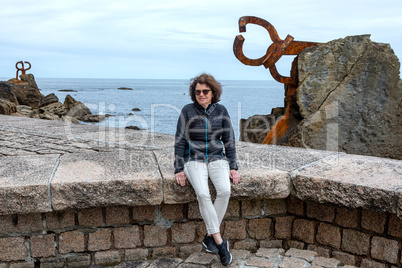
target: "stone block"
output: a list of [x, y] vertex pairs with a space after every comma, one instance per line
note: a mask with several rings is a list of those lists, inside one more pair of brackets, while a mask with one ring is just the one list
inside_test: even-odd
[[292, 236], [297, 239], [299, 239], [307, 243], [314, 243], [315, 234], [316, 234], [315, 226], [315, 222], [307, 220], [301, 219], [295, 219], [293, 223]]
[[14, 263], [10, 263], [10, 268], [33, 268], [35, 267], [35, 263], [33, 262], [16, 262]]
[[52, 173], [57, 161], [59, 155], [54, 154], [52, 155], [35, 155], [35, 157], [29, 156], [2, 157], [0, 164], [0, 202], [3, 206], [0, 206], [0, 215], [48, 212], [52, 210], [49, 203], [48, 179], [52, 177]]
[[34, 231], [43, 230], [44, 229], [42, 219], [42, 217], [40, 213], [31, 213], [29, 214], [24, 214], [18, 215], [18, 219], [17, 230], [20, 232], [30, 232]]
[[361, 227], [367, 230], [373, 231], [380, 234], [384, 233], [386, 221], [387, 219], [387, 214], [385, 213], [377, 213], [379, 212], [364, 210], [363, 208], [362, 212]]
[[229, 202], [227, 210], [225, 214], [224, 219], [235, 218], [239, 218], [240, 216], [240, 205], [239, 201], [234, 199], [230, 199]]
[[248, 233], [251, 238], [257, 239], [259, 240], [272, 238], [272, 220], [269, 218], [263, 218], [259, 219], [250, 219], [248, 225]]
[[340, 261], [334, 258], [317, 257], [313, 260], [312, 265], [314, 266], [330, 268], [335, 268], [339, 267], [340, 263]]
[[319, 255], [318, 256], [329, 258], [331, 254], [330, 250], [324, 247], [313, 245], [308, 245], [307, 248], [307, 250], [310, 250], [315, 252]]
[[54, 230], [58, 229], [71, 228], [75, 226], [75, 212], [72, 210], [66, 210], [62, 211], [56, 211], [49, 213], [46, 214], [46, 226], [48, 230]]
[[179, 255], [181, 258], [185, 258], [196, 252], [200, 252], [205, 248], [200, 244], [199, 243], [195, 245], [184, 245], [179, 247]]
[[166, 247], [161, 247], [153, 248], [152, 256], [153, 258], [168, 257], [172, 257], [176, 256], [176, 248], [171, 246], [164, 246]]
[[97, 265], [107, 265], [107, 266], [111, 265], [115, 265], [121, 262], [122, 261], [122, 257], [120, 255], [119, 251], [105, 251], [101, 252], [95, 252], [94, 258], [96, 266]]
[[133, 248], [141, 246], [140, 230], [138, 225], [133, 225], [133, 226], [127, 227], [114, 228], [113, 231], [115, 242], [115, 247], [118, 248]]
[[156, 216], [157, 206], [136, 206], [132, 208], [132, 210], [133, 218], [134, 222], [141, 222], [145, 221], [152, 222], [155, 220]]
[[161, 214], [162, 218], [163, 218], [170, 221], [181, 220], [183, 219], [183, 206], [182, 204], [170, 205], [162, 204], [161, 207]]
[[318, 227], [318, 229], [316, 239], [320, 244], [333, 247], [333, 248], [340, 249], [342, 236], [341, 238], [341, 229], [332, 225], [325, 223], [320, 223]]
[[257, 267], [275, 267], [275, 260], [263, 258], [257, 257], [250, 257], [250, 258], [246, 260], [246, 264], [248, 268], [248, 266]]
[[102, 228], [98, 229], [93, 233], [89, 233], [88, 244], [88, 250], [91, 251], [97, 251], [106, 250], [110, 249], [112, 245], [111, 238], [111, 229]]
[[242, 217], [252, 218], [253, 217], [261, 217], [262, 215], [262, 200], [252, 199], [248, 199], [250, 200], [242, 200], [241, 202], [242, 206]]
[[284, 249], [274, 248], [275, 249], [269, 248], [261, 248], [256, 252], [256, 256], [258, 257], [271, 258], [275, 258], [279, 256], [284, 256], [285, 251]]
[[290, 197], [286, 199], [287, 211], [290, 213], [295, 214], [300, 216], [304, 216], [304, 204], [302, 200], [295, 198], [291, 196], [292, 197]]
[[190, 243], [194, 241], [196, 236], [196, 226], [194, 222], [188, 222], [186, 223], [174, 223], [171, 229], [172, 231], [172, 242], [175, 243]]
[[320, 203], [328, 203], [351, 208], [356, 208], [361, 207], [370, 210], [385, 212], [396, 213], [397, 202], [395, 198], [395, 193], [400, 185], [402, 165], [401, 161], [389, 159], [357, 155], [338, 154], [340, 155], [330, 156], [322, 160], [312, 164], [292, 173], [292, 180], [294, 188], [294, 195], [302, 200], [308, 200]]
[[163, 227], [159, 226], [145, 225], [144, 228], [144, 246], [146, 247], [150, 247], [165, 246], [167, 242], [167, 236], [166, 229]]
[[307, 202], [306, 211], [307, 217], [318, 219], [318, 220], [332, 223], [334, 221], [335, 215], [335, 208], [332, 206], [328, 204], [320, 204], [309, 202]]
[[341, 246], [343, 251], [349, 252], [352, 253], [359, 255], [368, 255], [369, 251], [370, 243], [370, 236], [364, 233], [357, 231], [348, 229], [344, 229], [343, 231], [342, 240], [342, 244]]
[[89, 254], [74, 254], [76, 255], [71, 255], [67, 256], [66, 261], [66, 267], [71, 268], [69, 267], [77, 268], [86, 267], [90, 266], [91, 262], [91, 255]]
[[358, 225], [359, 220], [358, 217], [358, 211], [357, 209], [343, 208], [337, 208], [336, 210], [335, 223], [340, 225], [344, 227], [351, 228], [356, 228]]
[[188, 219], [194, 220], [195, 219], [202, 219], [201, 212], [200, 214], [199, 206], [198, 202], [192, 202], [188, 204]]
[[292, 225], [294, 217], [292, 216], [286, 216], [282, 217], [276, 217], [275, 220], [275, 235], [274, 233], [275, 238], [284, 239], [290, 239], [292, 234]]
[[318, 254], [316, 252], [307, 250], [302, 250], [294, 248], [290, 248], [287, 252], [286, 250], [285, 256], [302, 259], [309, 262], [313, 260]]
[[65, 258], [63, 257], [53, 257], [49, 258], [41, 258], [40, 261], [40, 268], [64, 268], [65, 266]]
[[178, 185], [175, 179], [174, 172], [174, 151], [172, 147], [170, 150], [153, 150], [158, 163], [163, 179], [163, 203], [168, 204], [182, 204], [197, 201], [195, 192], [191, 185], [187, 181], [185, 186]]
[[400, 219], [395, 215], [397, 214], [391, 214], [389, 220], [388, 229], [388, 233], [393, 236], [395, 237], [402, 238], [402, 219]]
[[245, 250], [253, 252], [257, 251], [258, 248], [257, 241], [249, 238], [244, 239], [246, 240], [242, 240], [235, 242], [233, 248], [237, 250]]
[[339, 260], [345, 265], [352, 265], [352, 266], [356, 265], [356, 256], [355, 256], [351, 254], [346, 253], [337, 251], [333, 251], [332, 254], [334, 258]]
[[394, 240], [387, 239], [382, 237], [374, 236], [372, 240], [371, 255], [374, 258], [381, 261], [385, 261], [389, 263], [396, 264], [397, 264], [398, 258], [398, 254], [399, 248], [398, 241]]
[[138, 248], [136, 249], [127, 249], [125, 252], [125, 261], [133, 261], [142, 260], [146, 260], [149, 254], [149, 250], [148, 249]]
[[305, 245], [305, 243], [295, 240], [289, 240], [284, 244], [287, 244], [287, 248], [293, 248], [300, 249], [304, 249]]
[[188, 257], [185, 262], [186, 264], [191, 263], [204, 266], [208, 266], [212, 264], [213, 262], [218, 260], [218, 258], [217, 256], [213, 254], [209, 254], [204, 252], [195, 252]]
[[234, 239], [238, 240], [242, 240], [246, 238], [247, 236], [246, 228], [247, 222], [243, 219], [244, 220], [234, 221], [225, 221], [224, 228], [224, 237], [229, 240]]
[[5, 261], [13, 261], [24, 260], [27, 256], [28, 251], [25, 245], [25, 241], [24, 237], [8, 237], [6, 238], [0, 238], [0, 260]]
[[130, 223], [129, 214], [129, 207], [123, 206], [121, 207], [107, 207], [106, 210], [106, 224], [109, 225], [125, 225]]
[[64, 254], [75, 252], [83, 252], [85, 249], [85, 240], [84, 235], [82, 232], [78, 231], [69, 231], [59, 235], [59, 253]]
[[[304, 268], [306, 266], [306, 262], [304, 260], [300, 259], [296, 259], [288, 257], [285, 257], [281, 262], [279, 267], [282, 268], [291, 268], [302, 267]], [[266, 266], [269, 267], [275, 267], [273, 266]], [[314, 267], [312, 268], [317, 268], [315, 267]]]
[[260, 248], [283, 248], [283, 241], [281, 240], [261, 240], [260, 243]]
[[367, 259], [363, 259], [361, 262], [361, 266], [359, 267], [376, 268], [385, 268], [387, 267], [386, 264], [376, 261]]
[[287, 172], [280, 171], [275, 169], [264, 168], [258, 167], [254, 167], [250, 165], [245, 165], [244, 168], [240, 162], [239, 164], [239, 168], [241, 171], [241, 182], [236, 185], [232, 184], [231, 189], [231, 197], [235, 199], [248, 198], [251, 196], [256, 199], [283, 199], [289, 196], [292, 188], [290, 176]]
[[270, 215], [286, 214], [287, 212], [286, 203], [286, 199], [277, 199], [271, 200], [267, 199], [269, 200], [265, 200], [263, 204], [263, 215], [272, 216]]
[[96, 227], [100, 227], [104, 225], [104, 222], [102, 208], [92, 208], [88, 209], [83, 209], [78, 211], [78, 222], [80, 226]]
[[159, 205], [162, 201], [162, 183], [158, 167], [151, 151], [130, 151], [130, 157], [129, 162], [122, 149], [111, 152], [98, 152], [67, 154], [62, 156], [58, 167], [51, 184], [52, 198], [52, 202], [54, 210], [62, 210], [68, 208], [83, 208], [117, 206], [126, 206]]
[[55, 235], [53, 234], [45, 234], [47, 235], [33, 236], [31, 238], [31, 256], [36, 258], [39, 257], [51, 257], [56, 255], [56, 248]]
[[7, 234], [11, 232], [15, 231], [15, 227], [13, 223], [13, 216], [11, 215], [8, 215], [4, 216], [0, 216], [0, 234]]

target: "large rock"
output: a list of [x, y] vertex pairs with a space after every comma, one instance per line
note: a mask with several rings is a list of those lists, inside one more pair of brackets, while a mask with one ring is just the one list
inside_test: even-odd
[[35, 109], [37, 109], [40, 101], [44, 98], [43, 94], [41, 94], [38, 88], [33, 87], [27, 82], [15, 79], [11, 79], [8, 81], [12, 89], [12, 90], [16, 97], [20, 105], [26, 105], [31, 107]]
[[303, 119], [290, 139], [287, 145], [299, 146], [308, 148], [341, 151], [353, 154], [359, 154], [402, 159], [402, 118], [401, 114], [402, 84], [399, 76], [400, 62], [389, 45], [385, 44], [372, 42], [369, 35], [352, 36], [332, 41], [324, 45], [310, 48], [305, 50], [299, 55], [298, 66], [299, 86], [297, 92], [297, 102]]
[[67, 116], [75, 117], [81, 120], [87, 115], [92, 115], [92, 114], [88, 107], [84, 104], [81, 102], [75, 100], [71, 95], [67, 95], [64, 102], [64, 106], [65, 106], [68, 112]]
[[57, 103], [59, 100], [57, 96], [53, 93], [50, 94], [46, 96], [39, 102], [38, 106], [41, 107], [54, 103]]
[[45, 106], [40, 107], [39, 110], [40, 113], [51, 113], [61, 117], [67, 114], [67, 112], [68, 112], [66, 108], [62, 103], [58, 102], [53, 102], [55, 103], [51, 103]]
[[9, 115], [16, 113], [16, 107], [15, 103], [12, 102], [8, 100], [5, 100], [0, 98], [0, 114]]
[[33, 74], [23, 74], [25, 75], [20, 75], [20, 79], [23, 81], [28, 83], [30, 87], [32, 87], [38, 89], [38, 86], [37, 85]]
[[8, 82], [0, 81], [0, 99], [7, 100], [17, 105], [19, 104], [17, 99], [13, 91], [11, 86]]

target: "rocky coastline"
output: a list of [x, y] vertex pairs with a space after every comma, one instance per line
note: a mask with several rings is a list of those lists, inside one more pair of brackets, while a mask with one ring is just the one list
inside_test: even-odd
[[14, 78], [7, 81], [0, 81], [0, 114], [42, 119], [63, 121], [77, 124], [81, 121], [86, 122], [100, 122], [105, 119], [105, 115], [101, 115], [93, 114], [86, 105], [81, 102], [74, 99], [71, 95], [67, 95], [63, 103], [61, 103], [57, 96], [53, 93], [46, 96], [43, 95], [37, 85], [33, 74], [24, 74], [19, 76], [21, 80]]

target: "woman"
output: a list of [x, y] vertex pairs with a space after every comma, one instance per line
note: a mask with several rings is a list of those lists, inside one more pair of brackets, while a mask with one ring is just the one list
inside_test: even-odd
[[[226, 108], [222, 105], [218, 104], [222, 90], [221, 84], [215, 80], [213, 76], [207, 74], [203, 74], [192, 79], [189, 91], [193, 103], [184, 106], [178, 120], [175, 141], [175, 177], [178, 184], [184, 186], [187, 178], [195, 190], [201, 214], [206, 225], [207, 232], [202, 243], [207, 252], [219, 254], [222, 264], [226, 266], [230, 264], [232, 257], [229, 251], [229, 242], [220, 235], [220, 225], [226, 212], [230, 196], [230, 177], [235, 185], [241, 180], [236, 161], [236, 154], [233, 128]], [[216, 201], [212, 203], [208, 185], [208, 177], [210, 178], [217, 192]]]

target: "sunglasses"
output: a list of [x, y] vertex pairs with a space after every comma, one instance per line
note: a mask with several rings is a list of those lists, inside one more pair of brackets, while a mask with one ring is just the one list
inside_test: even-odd
[[195, 94], [198, 95], [202, 94], [201, 93], [202, 91], [203, 95], [208, 95], [211, 90], [212, 89], [206, 89], [204, 90], [195, 90]]

